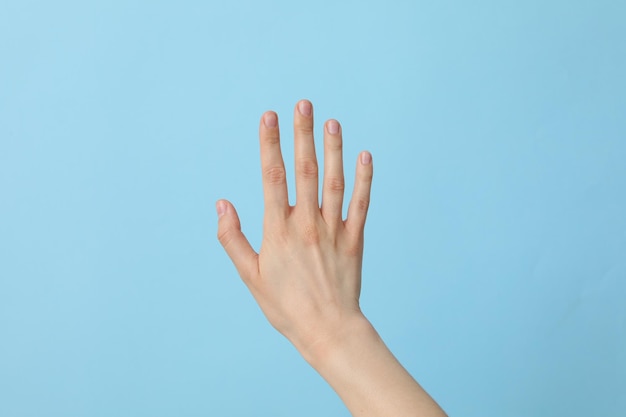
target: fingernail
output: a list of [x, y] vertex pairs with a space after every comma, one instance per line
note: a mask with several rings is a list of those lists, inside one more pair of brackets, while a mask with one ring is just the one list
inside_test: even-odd
[[265, 114], [264, 119], [264, 123], [267, 128], [273, 128], [277, 126], [277, 118], [276, 114], [272, 112], [269, 112]]
[[226, 203], [223, 201], [221, 200], [216, 203], [216, 209], [218, 217], [218, 218], [224, 215], [226, 211], [227, 207]]
[[312, 111], [312, 107], [310, 102], [306, 100], [303, 100], [299, 102], [298, 107], [299, 112], [304, 116], [310, 116]]
[[328, 124], [327, 125], [328, 132], [331, 134], [337, 134], [339, 131], [339, 124], [337, 121], [333, 120], [329, 120]]
[[366, 151], [361, 154], [361, 163], [364, 165], [368, 165], [371, 163], [372, 159], [371, 154], [368, 152]]

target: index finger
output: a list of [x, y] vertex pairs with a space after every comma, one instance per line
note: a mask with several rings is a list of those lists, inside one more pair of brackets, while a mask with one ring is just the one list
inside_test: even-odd
[[281, 218], [287, 217], [289, 207], [285, 168], [280, 146], [280, 138], [277, 113], [269, 111], [262, 115], [259, 131], [261, 161], [265, 209], [265, 213], [274, 216]]

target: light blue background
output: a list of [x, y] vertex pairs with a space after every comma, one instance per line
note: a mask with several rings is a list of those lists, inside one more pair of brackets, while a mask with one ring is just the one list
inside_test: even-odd
[[366, 148], [374, 155], [375, 179], [366, 235], [362, 308], [399, 359], [452, 416], [625, 416], [626, 410], [626, 7], [624, 1], [349, 1], [223, 1], [0, 1], [0, 416], [348, 416], [347, 412], [332, 390], [267, 323], [216, 240], [215, 200], [228, 197], [238, 208], [245, 232], [257, 249], [261, 238], [262, 202], [257, 136], [258, 118], [267, 108], [277, 110], [283, 124], [283, 151], [292, 174], [291, 120], [293, 104], [302, 97], [314, 101], [318, 131], [326, 118], [339, 118], [344, 128], [347, 181], [350, 190], [357, 153]]

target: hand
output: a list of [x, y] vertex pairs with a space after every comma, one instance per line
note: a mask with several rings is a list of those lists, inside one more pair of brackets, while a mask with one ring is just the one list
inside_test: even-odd
[[260, 127], [261, 159], [265, 206], [263, 241], [258, 255], [241, 232], [240, 222], [234, 207], [224, 199], [217, 202], [219, 220], [218, 237], [242, 278], [272, 325], [290, 340], [303, 356], [335, 390], [355, 417], [406, 416], [445, 416], [444, 412], [400, 364], [362, 313], [359, 306], [364, 228], [369, 201], [373, 170], [369, 152], [362, 152], [358, 158], [355, 184], [346, 220], [341, 219], [344, 189], [341, 128], [334, 119], [325, 123], [324, 142], [324, 172], [321, 209], [318, 200], [318, 170], [313, 137], [313, 113], [310, 101], [299, 101], [294, 117], [296, 184], [296, 205], [292, 207], [288, 202], [285, 170], [280, 148], [278, 121], [276, 113], [268, 112], [263, 115]]
[[314, 122], [312, 104], [304, 99], [296, 105], [294, 120], [296, 187], [296, 206], [289, 206], [285, 169], [280, 147], [278, 119], [274, 112], [267, 112], [262, 116], [260, 126], [260, 146], [265, 208], [263, 238], [259, 254], [255, 252], [242, 232], [239, 219], [234, 206], [224, 200], [218, 201], [217, 208], [219, 217], [218, 238], [247, 286], [272, 325], [292, 342], [305, 358], [309, 359], [313, 350], [330, 343], [353, 324], [364, 319], [359, 306], [365, 221], [369, 203], [373, 171], [371, 155], [363, 151], [357, 160], [356, 179], [346, 221], [342, 219], [344, 188], [341, 127], [336, 120], [327, 120], [324, 130], [324, 172], [321, 209], [318, 200], [318, 169], [313, 136]]

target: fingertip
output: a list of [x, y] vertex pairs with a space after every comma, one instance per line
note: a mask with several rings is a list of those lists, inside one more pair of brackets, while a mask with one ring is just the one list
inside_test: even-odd
[[311, 101], [310, 101], [306, 99], [301, 99], [297, 104], [297, 108], [300, 114], [307, 117], [311, 116], [313, 107]]
[[226, 213], [228, 205], [226, 201], [224, 200], [218, 200], [216, 203], [216, 210], [218, 218], [220, 218]]
[[370, 152], [368, 151], [363, 151], [360, 155], [360, 161], [362, 165], [371, 165], [372, 161], [372, 156]]
[[264, 126], [268, 128], [274, 128], [277, 126], [278, 122], [278, 117], [276, 112], [272, 111], [268, 111], [263, 114], [263, 118], [262, 116]]
[[331, 119], [326, 122], [326, 128], [328, 133], [332, 135], [335, 135], [339, 133], [340, 129], [340, 125], [338, 121], [334, 119]]

